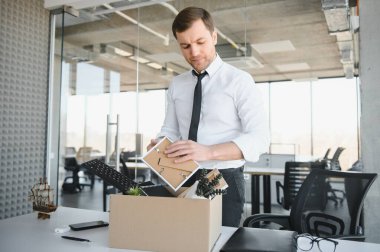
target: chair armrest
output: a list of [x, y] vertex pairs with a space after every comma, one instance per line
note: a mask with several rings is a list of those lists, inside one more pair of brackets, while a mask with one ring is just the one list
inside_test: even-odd
[[280, 198], [280, 190], [282, 190], [282, 194], [284, 194], [284, 188], [280, 181], [276, 181], [276, 195], [277, 201], [279, 205], [283, 206], [283, 198], [284, 197]]
[[281, 228], [284, 229], [291, 230], [290, 223], [290, 216], [288, 215], [267, 214], [256, 214], [250, 216], [246, 218], [243, 224], [243, 227], [254, 227], [254, 224], [258, 224], [258, 223], [263, 221], [268, 222], [275, 223], [283, 227]]
[[362, 235], [346, 235], [342, 236], [330, 236], [329, 238], [337, 239], [342, 240], [348, 240], [355, 241], [364, 242], [366, 237]]

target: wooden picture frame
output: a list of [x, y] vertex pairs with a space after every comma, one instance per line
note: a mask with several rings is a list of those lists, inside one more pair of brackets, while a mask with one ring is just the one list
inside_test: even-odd
[[142, 159], [151, 169], [175, 191], [176, 191], [197, 171], [200, 167], [198, 163], [192, 160], [181, 163], [174, 163], [175, 158], [169, 158], [164, 152], [167, 147], [173, 142], [167, 137], [163, 137], [150, 151], [146, 153]]

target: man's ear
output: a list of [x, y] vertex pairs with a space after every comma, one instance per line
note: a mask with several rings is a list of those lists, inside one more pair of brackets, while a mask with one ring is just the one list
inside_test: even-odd
[[217, 33], [215, 30], [212, 34], [213, 44], [216, 45], [217, 43]]

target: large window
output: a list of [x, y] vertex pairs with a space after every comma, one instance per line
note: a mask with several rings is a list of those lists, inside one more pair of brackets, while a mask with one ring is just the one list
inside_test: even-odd
[[[151, 138], [154, 138], [159, 131], [165, 115], [165, 90], [153, 90], [139, 93], [138, 108], [139, 106], [139, 115], [136, 114], [136, 92], [127, 92], [112, 94], [90, 95], [73, 95], [68, 97], [67, 120], [66, 146], [72, 146], [78, 149], [83, 146], [90, 146], [105, 154], [106, 139], [107, 115], [110, 115], [110, 121], [115, 123], [117, 115], [119, 115], [119, 120], [120, 148], [127, 150], [135, 150], [135, 134], [139, 126], [139, 133], [143, 135], [143, 146], [147, 145]], [[110, 126], [111, 135], [115, 136], [115, 128]], [[137, 118], [139, 118], [139, 125], [137, 125]]]
[[308, 82], [281, 82], [266, 84], [258, 84], [267, 98], [270, 114], [271, 140], [272, 144], [270, 149], [271, 153], [282, 154], [295, 154], [297, 158], [304, 160], [312, 158], [322, 158], [329, 147], [331, 150], [329, 157], [331, 158], [335, 151], [339, 147], [344, 147], [345, 149], [339, 159], [343, 169], [349, 168], [358, 158], [358, 98], [356, 79], [334, 78]]
[[350, 80], [344, 79], [325, 79], [312, 84], [313, 102], [313, 108], [312, 112], [313, 116], [313, 126], [314, 153], [321, 157], [327, 149], [331, 147], [332, 155], [339, 146], [344, 147], [345, 149], [339, 159], [343, 168], [349, 168], [358, 158], [358, 120], [357, 87], [354, 79]]
[[270, 107], [271, 143], [272, 141], [271, 150], [273, 152], [279, 152], [283, 154], [293, 154], [306, 156], [311, 154], [311, 141], [310, 137], [311, 133], [310, 86], [308, 83], [287, 82], [270, 83]]
[[[269, 116], [271, 131], [271, 143], [270, 152], [276, 154], [295, 154], [298, 159], [303, 160], [323, 157], [328, 148], [331, 148], [330, 158], [339, 146], [346, 148], [339, 159], [344, 169], [350, 167], [358, 158], [358, 138], [357, 89], [355, 80], [335, 78], [310, 82], [282, 82], [266, 84], [258, 84], [263, 94], [264, 100], [269, 109]], [[103, 152], [105, 151], [105, 144], [106, 120], [107, 114], [111, 114], [111, 120], [116, 120], [116, 114], [120, 119], [120, 147], [126, 150], [135, 150], [135, 133], [137, 132], [143, 135], [143, 146], [147, 145], [150, 139], [154, 137], [159, 131], [165, 115], [165, 90], [153, 90], [139, 93], [139, 98], [136, 102], [136, 92], [111, 93], [96, 95], [73, 95], [68, 97], [67, 120], [67, 146], [73, 146], [78, 148], [82, 146], [90, 146]]]

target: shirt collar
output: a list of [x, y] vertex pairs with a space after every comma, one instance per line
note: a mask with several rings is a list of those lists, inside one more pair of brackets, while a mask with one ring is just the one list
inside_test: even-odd
[[214, 75], [221, 66], [223, 63], [223, 62], [219, 55], [217, 53], [215, 58], [211, 63], [206, 69], [207, 73], [208, 74], [210, 78]]
[[216, 56], [212, 63], [208, 66], [206, 70], [207, 72], [210, 77], [211, 78], [217, 71], [221, 66], [223, 63], [223, 62], [219, 55], [217, 53]]

